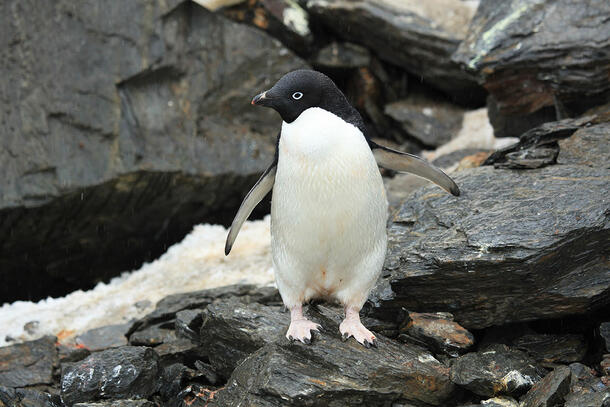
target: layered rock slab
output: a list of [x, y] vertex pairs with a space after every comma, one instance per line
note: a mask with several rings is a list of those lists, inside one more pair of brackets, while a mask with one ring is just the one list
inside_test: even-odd
[[278, 123], [273, 111], [252, 109], [250, 99], [286, 72], [306, 65], [278, 42], [259, 30], [229, 21], [190, 2], [133, 0], [95, 8], [86, 3], [2, 2], [0, 32], [1, 105], [0, 130], [0, 248], [0, 302], [58, 295], [99, 282], [158, 256], [201, 221], [227, 222], [247, 191], [272, 158]]
[[433, 186], [421, 188], [405, 201], [394, 218], [389, 230], [388, 254], [382, 278], [375, 289], [367, 306], [374, 316], [384, 319], [392, 319], [401, 307], [422, 312], [450, 311], [458, 323], [468, 329], [481, 328], [513, 322], [581, 314], [606, 306], [610, 301], [610, 270], [608, 263], [610, 228], [608, 201], [610, 194], [610, 169], [573, 165], [557, 165], [540, 169], [524, 171], [499, 170], [488, 167], [475, 168], [456, 173], [455, 178], [462, 192], [460, 197], [452, 197]]

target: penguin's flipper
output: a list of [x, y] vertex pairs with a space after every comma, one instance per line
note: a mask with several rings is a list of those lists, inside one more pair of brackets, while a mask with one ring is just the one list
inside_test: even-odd
[[440, 186], [448, 192], [456, 196], [460, 196], [460, 190], [455, 182], [441, 170], [422, 159], [414, 155], [393, 150], [369, 141], [373, 153], [378, 165], [391, 170], [402, 172], [406, 172], [414, 174], [429, 180]]
[[233, 244], [243, 224], [257, 205], [271, 190], [274, 184], [277, 166], [277, 160], [272, 165], [268, 167], [256, 183], [248, 193], [242, 202], [238, 211], [233, 220], [227, 238], [225, 246], [225, 255], [229, 254]]

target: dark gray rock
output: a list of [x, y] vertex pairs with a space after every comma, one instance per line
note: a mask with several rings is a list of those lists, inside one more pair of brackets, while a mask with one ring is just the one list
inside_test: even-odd
[[162, 323], [154, 325], [136, 331], [129, 336], [129, 344], [137, 346], [156, 346], [166, 342], [172, 341], [176, 339], [176, 334], [173, 328], [173, 324], [165, 323]]
[[448, 313], [422, 313], [408, 312], [403, 321], [399, 327], [399, 339], [404, 341], [411, 342], [422, 345], [434, 352], [456, 357], [466, 352], [474, 343], [474, 339], [473, 335], [454, 321], [452, 315]]
[[431, 185], [419, 189], [404, 202], [393, 220], [388, 232], [388, 252], [383, 276], [369, 298], [366, 308], [376, 318], [393, 320], [401, 308], [425, 312], [451, 312], [458, 323], [469, 330], [514, 322], [557, 317], [572, 314], [583, 314], [610, 304], [610, 278], [606, 259], [609, 253], [610, 223], [608, 205], [610, 170], [585, 166], [561, 165], [526, 171], [497, 170], [487, 166], [457, 172], [453, 175], [463, 194], [459, 197], [453, 197]]
[[281, 299], [276, 288], [268, 287], [257, 287], [253, 285], [243, 284], [238, 284], [210, 289], [170, 295], [164, 298], [157, 303], [154, 311], [134, 323], [128, 332], [128, 336], [138, 331], [162, 322], [167, 322], [167, 327], [170, 326], [169, 322], [175, 320], [176, 314], [180, 311], [194, 309], [202, 309], [215, 302], [220, 301], [224, 301], [229, 298], [237, 298], [244, 303], [258, 302], [264, 304], [281, 304]]
[[462, 126], [465, 109], [459, 107], [443, 100], [435, 100], [423, 94], [412, 94], [407, 99], [403, 99], [386, 105], [384, 110], [386, 114], [399, 123], [405, 134], [416, 139], [425, 146], [429, 148], [437, 147], [446, 143], [456, 136]]
[[249, 355], [268, 343], [276, 342], [282, 338], [286, 331], [290, 321], [289, 313], [282, 311], [282, 307], [276, 306], [264, 306], [258, 303], [244, 304], [234, 300], [221, 302], [208, 306], [203, 315], [203, 322], [200, 333], [202, 347], [207, 350], [210, 363], [218, 373], [225, 377], [229, 377], [236, 366]]
[[317, 67], [339, 69], [345, 69], [363, 67], [370, 65], [370, 54], [367, 49], [359, 45], [347, 42], [332, 42], [319, 50], [312, 58], [312, 66]]
[[203, 309], [187, 309], [176, 313], [175, 322], [175, 328], [176, 336], [189, 339], [197, 344], [200, 340], [199, 331], [202, 324], [202, 315]]
[[61, 380], [61, 395], [63, 402], [70, 406], [78, 402], [94, 401], [98, 399], [108, 399], [115, 400], [129, 398], [145, 398], [157, 391], [158, 384], [162, 371], [159, 365], [159, 357], [152, 348], [128, 346], [94, 353], [87, 358], [74, 364], [63, 368]]
[[[453, 60], [460, 63], [469, 70], [479, 73], [482, 82], [495, 100], [499, 113], [510, 115], [516, 120], [547, 107], [554, 108], [560, 114], [573, 105], [580, 109], [607, 101], [610, 93], [610, 22], [607, 18], [610, 12], [610, 4], [603, 0], [588, 0], [575, 3], [570, 0], [542, 0], [533, 2], [528, 0], [492, 0], [481, 2], [473, 19], [466, 37], [454, 55]], [[533, 122], [531, 127], [547, 122], [549, 117], [541, 117], [543, 121]]]
[[327, 317], [328, 310], [320, 312], [314, 307], [309, 307], [309, 316], [324, 327], [324, 332], [315, 338], [312, 345], [290, 342], [283, 337], [283, 330], [275, 343], [269, 343], [244, 360], [234, 371], [224, 389], [219, 391], [214, 400], [216, 406], [234, 405], [239, 401], [242, 406], [273, 406], [296, 405], [325, 406], [373, 406], [390, 405], [393, 401], [427, 405], [443, 405], [452, 399], [454, 387], [449, 379], [449, 369], [424, 350], [414, 345], [397, 343], [380, 336], [378, 349], [367, 349], [352, 340], [345, 342], [341, 341], [337, 321], [342, 316]]
[[133, 400], [128, 399], [124, 400], [114, 400], [107, 402], [93, 402], [77, 403], [72, 407], [157, 407], [157, 404], [147, 400]]
[[501, 344], [495, 344], [475, 353], [469, 353], [454, 360], [451, 366], [451, 381], [483, 397], [492, 397], [498, 395], [518, 396], [526, 392], [546, 374], [545, 370], [536, 364], [536, 362], [524, 353]]
[[14, 389], [0, 385], [0, 406], [5, 407], [62, 407], [63, 405], [59, 397], [32, 389]]
[[22, 387], [53, 383], [53, 370], [58, 364], [58, 358], [57, 351], [55, 347], [56, 337], [46, 336], [40, 339], [19, 344], [4, 347], [0, 347], [0, 385], [10, 387]]
[[98, 351], [116, 347], [124, 346], [128, 344], [125, 334], [128, 330], [131, 324], [118, 324], [92, 329], [76, 337], [75, 341], [77, 346], [83, 347], [90, 351]]
[[610, 168], [610, 122], [606, 122], [579, 129], [570, 137], [559, 141], [559, 153], [557, 160], [557, 164], [573, 164], [607, 168]]
[[587, 350], [587, 344], [583, 335], [573, 334], [554, 335], [552, 334], [527, 334], [515, 339], [511, 342], [514, 347], [526, 352], [537, 361], [544, 364], [561, 363], [569, 363], [581, 361], [585, 355]]
[[207, 349], [201, 347], [198, 343], [194, 343], [190, 340], [185, 338], [177, 338], [172, 340], [164, 342], [155, 348], [155, 352], [160, 356], [160, 362], [164, 365], [168, 365], [174, 363], [182, 363], [190, 366], [194, 366], [196, 361], [201, 360], [207, 360]]
[[468, 25], [473, 13], [470, 7], [458, 1], [419, 2], [408, 0], [389, 2], [382, 2], [367, 0], [340, 0], [336, 1], [316, 0], [308, 0], [307, 7], [313, 21], [320, 21], [330, 30], [345, 40], [361, 44], [375, 52], [381, 59], [402, 67], [428, 84], [449, 94], [453, 97], [468, 102], [480, 102], [485, 96], [473, 77], [461, 70], [458, 64], [451, 61], [451, 55], [465, 36]]
[[64, 3], [5, 1], [0, 6], [0, 79], [2, 115], [0, 127], [0, 239], [0, 302], [60, 295], [78, 288], [88, 287], [158, 256], [202, 221], [228, 224], [243, 196], [272, 158], [279, 121], [274, 111], [255, 109], [249, 103], [252, 97], [287, 72], [306, 64], [264, 33], [209, 12], [191, 2], [131, 0], [94, 8], [85, 3]]
[[542, 380], [535, 384], [532, 388], [521, 400], [520, 407], [551, 407], [562, 406], [564, 402], [564, 398], [568, 393], [570, 389], [570, 382], [571, 372], [569, 367], [565, 366], [559, 366], [545, 376]]
[[565, 403], [564, 407], [606, 407], [610, 406], [610, 391], [603, 391], [605, 392], [589, 393], [571, 393], [565, 396]]

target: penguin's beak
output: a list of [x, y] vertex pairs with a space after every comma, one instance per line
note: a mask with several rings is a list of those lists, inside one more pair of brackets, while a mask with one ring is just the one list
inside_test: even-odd
[[264, 106], [268, 106], [269, 102], [270, 102], [270, 98], [267, 97], [267, 91], [266, 91], [257, 95], [252, 99], [251, 104], [254, 105]]

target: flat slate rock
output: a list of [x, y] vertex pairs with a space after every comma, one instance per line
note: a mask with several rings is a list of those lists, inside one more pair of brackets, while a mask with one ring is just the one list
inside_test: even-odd
[[229, 20], [188, 1], [171, 0], [159, 2], [144, 0], [117, 1], [98, 8], [82, 2], [55, 4], [43, 1], [33, 8], [14, 0], [0, 2], [0, 57], [2, 70], [0, 104], [3, 116], [0, 134], [0, 260], [0, 302], [61, 296], [78, 288], [88, 288], [161, 255], [200, 222], [229, 223], [244, 196], [273, 157], [278, 126], [277, 114], [270, 109], [253, 109], [249, 100], [288, 71], [306, 67], [306, 63], [264, 32]]
[[55, 345], [57, 338], [50, 336], [46, 336], [40, 339], [19, 344], [4, 347], [0, 347], [0, 386], [15, 387], [23, 387], [53, 383], [53, 370], [58, 364], [58, 355]]
[[131, 324], [116, 324], [92, 329], [76, 337], [75, 340], [76, 345], [84, 348], [90, 351], [98, 351], [127, 345], [128, 343], [125, 334]]
[[59, 397], [51, 394], [32, 389], [17, 389], [6, 387], [0, 385], [0, 407], [64, 407]]
[[63, 368], [61, 380], [61, 397], [65, 404], [71, 405], [78, 402], [94, 401], [98, 399], [105, 399], [146, 398], [155, 392], [162, 372], [159, 362], [159, 357], [152, 348], [140, 347], [127, 346], [94, 353], [85, 359]]
[[558, 363], [569, 363], [581, 361], [584, 357], [587, 351], [587, 343], [584, 336], [579, 334], [528, 334], [519, 337], [511, 341], [511, 345], [516, 348], [525, 351], [537, 361], [545, 364]]
[[388, 233], [388, 251], [383, 275], [372, 293], [366, 306], [371, 315], [380, 319], [393, 320], [401, 308], [423, 312], [451, 312], [458, 323], [469, 330], [515, 322], [582, 314], [610, 305], [610, 273], [606, 262], [609, 254], [610, 222], [608, 215], [608, 201], [610, 194], [610, 169], [574, 165], [556, 165], [535, 170], [519, 171], [478, 167], [455, 173], [454, 177], [462, 192], [461, 197], [454, 197], [431, 185], [419, 189], [404, 202], [392, 220]]
[[528, 391], [531, 387], [545, 376], [546, 371], [525, 353], [517, 350], [511, 349], [505, 345], [499, 344], [494, 344], [482, 350], [464, 355], [452, 361], [451, 368], [451, 381], [483, 397], [491, 397], [500, 395], [519, 396]]
[[415, 345], [401, 344], [378, 335], [379, 347], [367, 349], [351, 339], [343, 343], [339, 334], [337, 321], [342, 317], [338, 314], [329, 316], [327, 308], [323, 313], [315, 307], [309, 307], [309, 317], [322, 325], [324, 330], [320, 335], [316, 334], [311, 345], [305, 345], [299, 342], [290, 342], [281, 335], [276, 342], [268, 343], [239, 364], [229, 379], [227, 386], [215, 396], [213, 405], [221, 406], [234, 405], [239, 401], [242, 406], [273, 406], [296, 405], [321, 406], [384, 406], [396, 401], [427, 405], [442, 405], [452, 399], [454, 387], [449, 378], [449, 369], [433, 357], [429, 352]]
[[451, 56], [465, 35], [469, 23], [474, 13], [472, 8], [459, 0], [431, 0], [424, 2], [413, 0], [376, 0], [340, 0], [336, 1], [316, 0], [309, 0], [306, 5], [312, 21], [320, 21], [326, 28], [340, 36], [343, 40], [358, 43], [373, 51], [381, 59], [402, 67], [428, 84], [449, 94], [453, 97], [470, 103], [483, 101], [484, 94], [477, 84], [475, 78], [461, 69], [459, 65], [451, 60]]

